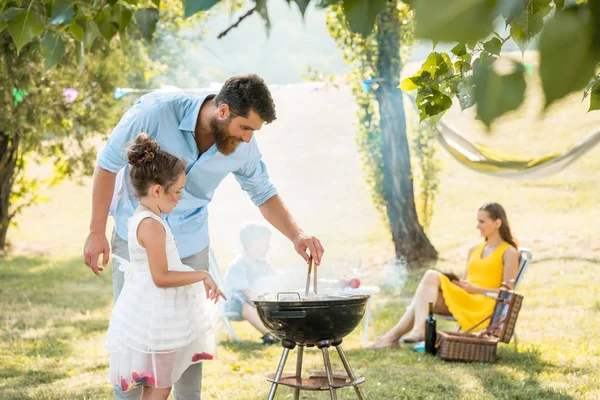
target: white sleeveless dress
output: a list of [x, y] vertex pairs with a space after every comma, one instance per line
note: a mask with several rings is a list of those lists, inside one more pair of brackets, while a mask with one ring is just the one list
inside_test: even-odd
[[152, 280], [146, 251], [137, 241], [137, 229], [141, 221], [146, 218], [153, 218], [162, 224], [166, 232], [166, 249], [169, 271], [193, 271], [193, 269], [181, 263], [174, 238], [167, 224], [163, 219], [149, 211], [141, 211], [128, 220], [128, 243], [130, 262], [114, 256], [120, 263], [125, 276], [125, 284], [115, 304], [110, 320], [105, 347], [110, 354], [109, 382], [114, 385], [120, 385], [123, 391], [144, 385], [159, 388], [171, 387], [191, 364], [216, 358], [216, 346], [214, 329], [218, 316], [218, 307], [207, 299], [204, 284], [200, 282], [195, 284], [172, 288], [158, 288]]

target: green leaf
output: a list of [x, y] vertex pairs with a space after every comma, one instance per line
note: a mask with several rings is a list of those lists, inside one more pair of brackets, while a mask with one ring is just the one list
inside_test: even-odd
[[474, 99], [477, 104], [477, 117], [489, 128], [493, 120], [506, 113], [517, 108], [522, 104], [524, 97], [526, 85], [524, 75], [525, 70], [522, 64], [514, 62], [515, 70], [511, 73], [507, 75], [499, 75], [492, 66], [479, 65], [474, 67], [473, 80], [474, 87], [473, 92]]
[[452, 53], [459, 57], [461, 57], [467, 54], [466, 47], [467, 46], [463, 43], [459, 43], [453, 48], [451, 50]]
[[204, 11], [209, 9], [219, 2], [219, 0], [183, 0], [184, 10], [184, 18], [188, 18], [201, 11]]
[[344, 13], [348, 21], [351, 32], [359, 33], [365, 37], [371, 34], [376, 21], [376, 17], [385, 9], [387, 0], [343, 0], [343, 7]]
[[69, 26], [69, 30], [77, 40], [78, 41], [82, 41], [84, 40], [85, 30], [85, 21], [83, 20], [77, 21], [79, 20], [73, 20]]
[[416, 85], [411, 78], [405, 78], [400, 84], [398, 87], [403, 90], [406, 91], [411, 91], [419, 88], [420, 87]]
[[65, 45], [63, 40], [60, 34], [56, 32], [51, 30], [47, 30], [44, 36], [41, 41], [41, 49], [44, 56], [44, 68], [46, 72], [58, 64], [61, 60], [64, 54], [65, 49]]
[[94, 42], [97, 38], [101, 36], [98, 26], [95, 22], [91, 21], [84, 28], [84, 38], [83, 42], [85, 49], [90, 50]]
[[[451, 98], [436, 90], [424, 91], [421, 89], [417, 97], [417, 106], [421, 112], [420, 115], [420, 123], [427, 118], [443, 113], [452, 106], [452, 102]], [[424, 96], [423, 93], [427, 93]]]
[[305, 12], [310, 2], [310, 0], [294, 0], [296, 4], [297, 4], [302, 16], [306, 15], [305, 14]]
[[555, 7], [557, 11], [559, 11], [563, 9], [564, 7], [565, 0], [554, 0]]
[[157, 7], [155, 8], [160, 8], [160, 0], [152, 0], [152, 3]]
[[487, 68], [491, 66], [497, 59], [495, 56], [485, 51], [481, 53], [479, 58], [475, 60], [473, 64], [473, 68]]
[[490, 41], [485, 42], [483, 46], [486, 51], [492, 54], [499, 55], [501, 51], [502, 47], [502, 42], [497, 38], [495, 37], [489, 40]]
[[422, 70], [428, 72], [434, 79], [437, 78], [451, 75], [454, 73], [452, 61], [446, 53], [431, 52], [425, 61], [422, 66]]
[[0, 13], [0, 32], [1, 32], [7, 27], [7, 23], [4, 16], [4, 13]]
[[527, 12], [531, 15], [536, 15], [540, 17], [544, 17], [549, 14], [552, 9], [550, 4], [551, 0], [530, 0], [527, 6]]
[[589, 112], [591, 111], [600, 109], [600, 82], [595, 82], [597, 83], [593, 84], [588, 93], [590, 98], [590, 105], [588, 111]]
[[470, 77], [460, 81], [458, 85], [458, 91], [456, 92], [456, 96], [459, 101], [459, 104], [462, 110], [464, 110], [471, 107], [475, 104], [475, 100], [473, 94], [473, 85], [471, 81]]
[[593, 85], [590, 91], [590, 106], [587, 112], [600, 109], [600, 82], [597, 82], [597, 83]]
[[332, 5], [339, 3], [342, 0], [322, 0], [317, 3], [317, 7], [322, 8], [326, 8]]
[[108, 41], [110, 41], [116, 34], [119, 30], [119, 28], [118, 24], [112, 21], [108, 20], [104, 21], [99, 21], [97, 24], [101, 35]]
[[135, 13], [135, 19], [141, 31], [143, 36], [147, 41], [151, 41], [154, 32], [159, 18], [159, 13], [158, 9], [154, 8], [145, 8], [143, 9], [138, 9]]
[[502, 16], [505, 20], [507, 26], [518, 16], [524, 11], [528, 3], [526, 0], [504, 0], [506, 1], [501, 1], [499, 5]]
[[432, 76], [431, 75], [428, 71], [420, 70], [414, 76], [409, 78], [416, 86], [421, 87], [431, 87], [429, 88], [437, 89], [439, 85], [435, 82], [432, 80]]
[[512, 38], [518, 46], [523, 54], [535, 36], [543, 29], [544, 23], [543, 18], [538, 15], [530, 15], [524, 10], [521, 14], [510, 23], [510, 33]]
[[77, 42], [76, 45], [76, 58], [78, 65], [78, 74], [81, 75], [83, 74], [84, 62], [84, 49], [85, 45], [84, 42]]
[[463, 74], [463, 75], [467, 73], [468, 73], [471, 68], [471, 64], [468, 62], [460, 60], [459, 60], [454, 63], [454, 67], [457, 72]]
[[30, 42], [44, 30], [44, 22], [40, 16], [34, 12], [19, 8], [9, 8], [4, 15], [5, 19], [7, 22], [7, 28], [17, 47], [17, 53], [18, 55], [23, 46]]
[[416, 17], [416, 36], [444, 42], [469, 42], [480, 39], [488, 35], [493, 29], [494, 14], [489, 2], [485, 0], [418, 0], [415, 7]]
[[129, 9], [120, 4], [118, 4], [112, 8], [111, 20], [119, 26], [119, 31], [123, 31], [128, 25], [131, 21], [133, 14]]
[[593, 42], [593, 24], [588, 9], [580, 6], [567, 9], [557, 14], [548, 22], [540, 37], [539, 45], [540, 53], [540, 72], [542, 84], [546, 99], [545, 108], [555, 101], [565, 96], [571, 92], [585, 87], [594, 74], [598, 58], [594, 51]]
[[70, 24], [74, 15], [74, 9], [72, 0], [55, 0], [53, 4], [51, 17], [50, 20], [50, 25]]

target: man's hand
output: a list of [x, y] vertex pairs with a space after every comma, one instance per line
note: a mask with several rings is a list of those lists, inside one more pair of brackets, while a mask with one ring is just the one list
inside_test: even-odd
[[293, 243], [296, 250], [304, 259], [308, 264], [309, 260], [309, 256], [306, 251], [308, 249], [314, 260], [316, 265], [320, 265], [322, 257], [324, 253], [324, 249], [319, 240], [315, 237], [306, 235], [304, 233], [300, 233], [294, 238]]
[[[110, 254], [110, 249], [108, 241], [104, 233], [90, 232], [86, 240], [84, 247], [84, 262], [98, 277], [108, 263]], [[102, 268], [98, 263], [100, 254], [102, 254]]]

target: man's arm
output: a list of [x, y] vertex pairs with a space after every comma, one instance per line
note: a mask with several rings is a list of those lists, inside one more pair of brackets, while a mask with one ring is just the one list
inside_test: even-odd
[[[84, 262], [97, 276], [106, 266], [109, 260], [110, 248], [105, 233], [109, 210], [113, 195], [116, 178], [116, 173], [110, 172], [97, 165], [93, 175], [92, 198], [92, 212], [90, 226], [90, 231], [84, 247]], [[99, 254], [102, 254], [102, 268], [98, 264]]]
[[306, 251], [308, 249], [316, 264], [320, 265], [324, 250], [319, 240], [315, 237], [307, 235], [302, 231], [285, 205], [279, 196], [275, 195], [263, 203], [259, 208], [264, 218], [274, 227], [278, 230], [292, 242], [297, 252], [304, 258], [307, 263], [309, 262], [309, 257]]
[[[148, 134], [154, 139], [157, 135], [159, 123], [159, 110], [151, 108], [146, 108], [141, 104], [135, 104], [122, 118], [113, 131], [109, 139], [98, 155], [93, 181], [92, 198], [92, 213], [89, 233], [84, 246], [84, 262], [97, 276], [109, 262], [110, 247], [105, 234], [106, 224], [115, 186], [116, 174], [127, 165], [126, 155], [128, 146], [132, 143], [134, 138], [140, 133], [144, 132]], [[99, 254], [103, 254], [102, 267], [98, 265]]]
[[285, 236], [293, 243], [296, 250], [304, 259], [308, 263], [309, 257], [306, 251], [308, 249], [316, 264], [320, 265], [324, 250], [320, 242], [317, 238], [307, 235], [300, 229], [281, 199], [277, 194], [275, 187], [270, 183], [268, 173], [254, 137], [250, 143], [249, 152], [249, 156], [250, 160], [240, 169], [233, 173], [240, 186], [247, 192], [254, 203], [260, 210], [265, 219]]

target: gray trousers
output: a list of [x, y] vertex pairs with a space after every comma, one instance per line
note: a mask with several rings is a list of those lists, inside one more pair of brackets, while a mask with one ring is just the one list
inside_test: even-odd
[[[175, 384], [172, 392], [175, 400], [201, 400], [202, 371], [202, 363], [198, 363], [190, 366]], [[183, 264], [187, 265], [196, 270], [201, 270], [208, 271], [209, 263], [209, 249], [208, 247], [200, 252], [188, 257], [182, 259]], [[113, 231], [111, 242], [112, 248], [112, 253], [129, 261], [128, 243], [120, 237]], [[119, 265], [118, 261], [113, 260], [112, 272], [114, 296], [114, 300], [116, 301], [122, 290], [124, 283], [124, 273], [118, 269]], [[121, 400], [140, 399], [142, 391], [141, 386], [127, 392], [122, 391], [120, 385], [115, 385], [113, 391], [116, 400]]]

